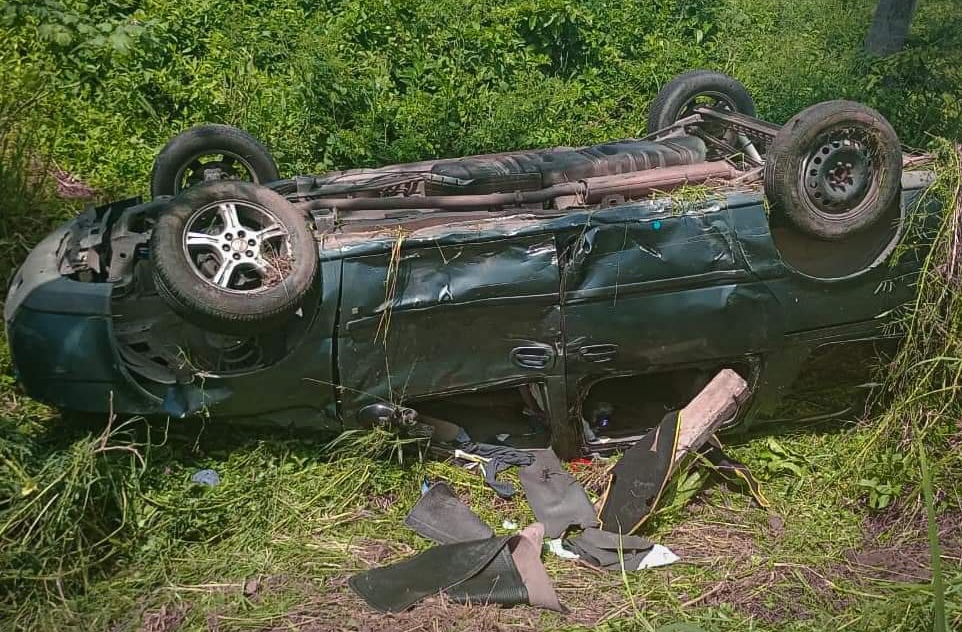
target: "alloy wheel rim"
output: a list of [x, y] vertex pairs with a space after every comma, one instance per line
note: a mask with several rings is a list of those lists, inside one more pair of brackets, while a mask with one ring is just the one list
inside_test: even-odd
[[228, 200], [215, 202], [194, 212], [188, 220], [182, 243], [183, 252], [192, 270], [202, 281], [223, 291], [242, 294], [256, 294], [282, 283], [291, 269], [291, 237], [277, 216], [263, 206], [249, 201]]

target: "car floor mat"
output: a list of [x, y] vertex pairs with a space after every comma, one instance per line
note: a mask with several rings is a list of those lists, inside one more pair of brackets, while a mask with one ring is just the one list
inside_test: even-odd
[[560, 537], [569, 527], [574, 526], [581, 528], [592, 527], [598, 523], [595, 510], [582, 486], [564, 468], [553, 450], [549, 449], [532, 451], [534, 462], [520, 470], [520, 479], [527, 499], [536, 517], [544, 526], [546, 536], [552, 539]]
[[369, 570], [351, 577], [348, 583], [371, 607], [383, 613], [402, 612], [425, 597], [443, 592], [457, 602], [480, 604], [496, 603], [505, 606], [527, 603], [561, 611], [561, 606], [540, 561], [541, 540], [544, 528], [535, 522], [520, 534], [436, 546], [393, 565]]
[[565, 541], [567, 548], [589, 563], [610, 570], [621, 570], [623, 561], [624, 570], [637, 570], [653, 547], [652, 543], [638, 536], [623, 535], [593, 528], [589, 528], [576, 536]]
[[446, 544], [491, 538], [495, 534], [471, 509], [461, 502], [446, 483], [440, 482], [433, 485], [418, 501], [404, 519], [404, 524], [423, 536], [440, 544]]
[[660, 423], [623, 454], [621, 459], [611, 468], [606, 488], [602, 498], [599, 518], [601, 529], [617, 533], [630, 534], [636, 531], [652, 513], [671, 475], [672, 463], [677, 448], [680, 426], [679, 411], [667, 413]]

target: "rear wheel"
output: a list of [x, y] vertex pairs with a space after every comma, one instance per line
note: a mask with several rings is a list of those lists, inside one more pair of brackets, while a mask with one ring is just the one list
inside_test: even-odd
[[693, 114], [696, 107], [705, 106], [739, 113], [751, 116], [755, 116], [755, 106], [751, 96], [742, 83], [730, 76], [720, 72], [705, 70], [693, 70], [679, 75], [663, 86], [650, 106], [648, 122], [648, 133], [652, 134], [669, 127], [677, 121]]
[[901, 183], [902, 157], [900, 143], [894, 130], [882, 115], [865, 105], [848, 101], [830, 101], [814, 105], [797, 114], [779, 131], [769, 149], [765, 169], [765, 192], [775, 209], [793, 227], [811, 236], [826, 240], [838, 240], [865, 230], [881, 220], [898, 200]]
[[266, 188], [243, 182], [213, 182], [191, 188], [170, 201], [167, 209], [159, 215], [150, 241], [155, 283], [159, 293], [176, 313], [200, 327], [219, 332], [245, 335], [265, 331], [281, 324], [295, 313], [314, 282], [317, 266], [317, 250], [307, 217], [280, 195]]
[[263, 184], [279, 179], [278, 170], [270, 151], [255, 138], [243, 130], [232, 126], [217, 124], [207, 124], [191, 128], [172, 138], [159, 153], [155, 161], [151, 176], [151, 196], [175, 195], [188, 188], [204, 182], [227, 180], [240, 180]]

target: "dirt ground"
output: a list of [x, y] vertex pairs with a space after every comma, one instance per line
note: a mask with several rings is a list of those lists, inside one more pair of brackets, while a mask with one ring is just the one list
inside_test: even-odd
[[[922, 517], [904, 525], [895, 510], [863, 521], [861, 545], [847, 550], [832, 563], [815, 566], [767, 557], [764, 553], [785, 536], [785, 518], [771, 513], [764, 531], [738, 524], [738, 513], [696, 502], [689, 509], [693, 519], [671, 530], [664, 539], [683, 560], [671, 568], [645, 571], [665, 583], [674, 598], [669, 607], [683, 610], [726, 607], [756, 622], [779, 628], [781, 624], [808, 620], [831, 613], [841, 613], [854, 605], [853, 591], [871, 593], [879, 582], [923, 583], [931, 580], [929, 546]], [[547, 564], [567, 612], [559, 615], [525, 607], [506, 609], [484, 604], [459, 605], [441, 596], [426, 599], [404, 613], [386, 616], [371, 609], [347, 587], [348, 575], [339, 575], [319, 585], [297, 585], [300, 601], [259, 629], [265, 632], [300, 630], [307, 632], [347, 631], [366, 632], [472, 632], [591, 628], [642, 612], [653, 612], [666, 607], [663, 594], [627, 596], [621, 576], [548, 556]], [[938, 524], [944, 568], [962, 569], [962, 510], [941, 516]], [[373, 540], [357, 542], [353, 552], [362, 566], [376, 566], [389, 558], [414, 553], [407, 545]], [[189, 603], [143, 613], [143, 629], [148, 632], [175, 632], [189, 610]], [[246, 597], [256, 602], [274, 591], [290, 590], [292, 581], [281, 576], [246, 582], [243, 588]], [[713, 570], [721, 576], [716, 581], [699, 584], [684, 580], [690, 570]], [[232, 630], [229, 616], [223, 620], [213, 613], [207, 620], [208, 630]]]

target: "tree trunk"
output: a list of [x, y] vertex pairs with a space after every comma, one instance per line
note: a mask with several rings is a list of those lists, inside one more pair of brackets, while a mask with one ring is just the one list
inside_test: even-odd
[[902, 49], [907, 39], [918, 0], [878, 0], [878, 2], [865, 43], [865, 50], [873, 55], [884, 56], [897, 52]]

